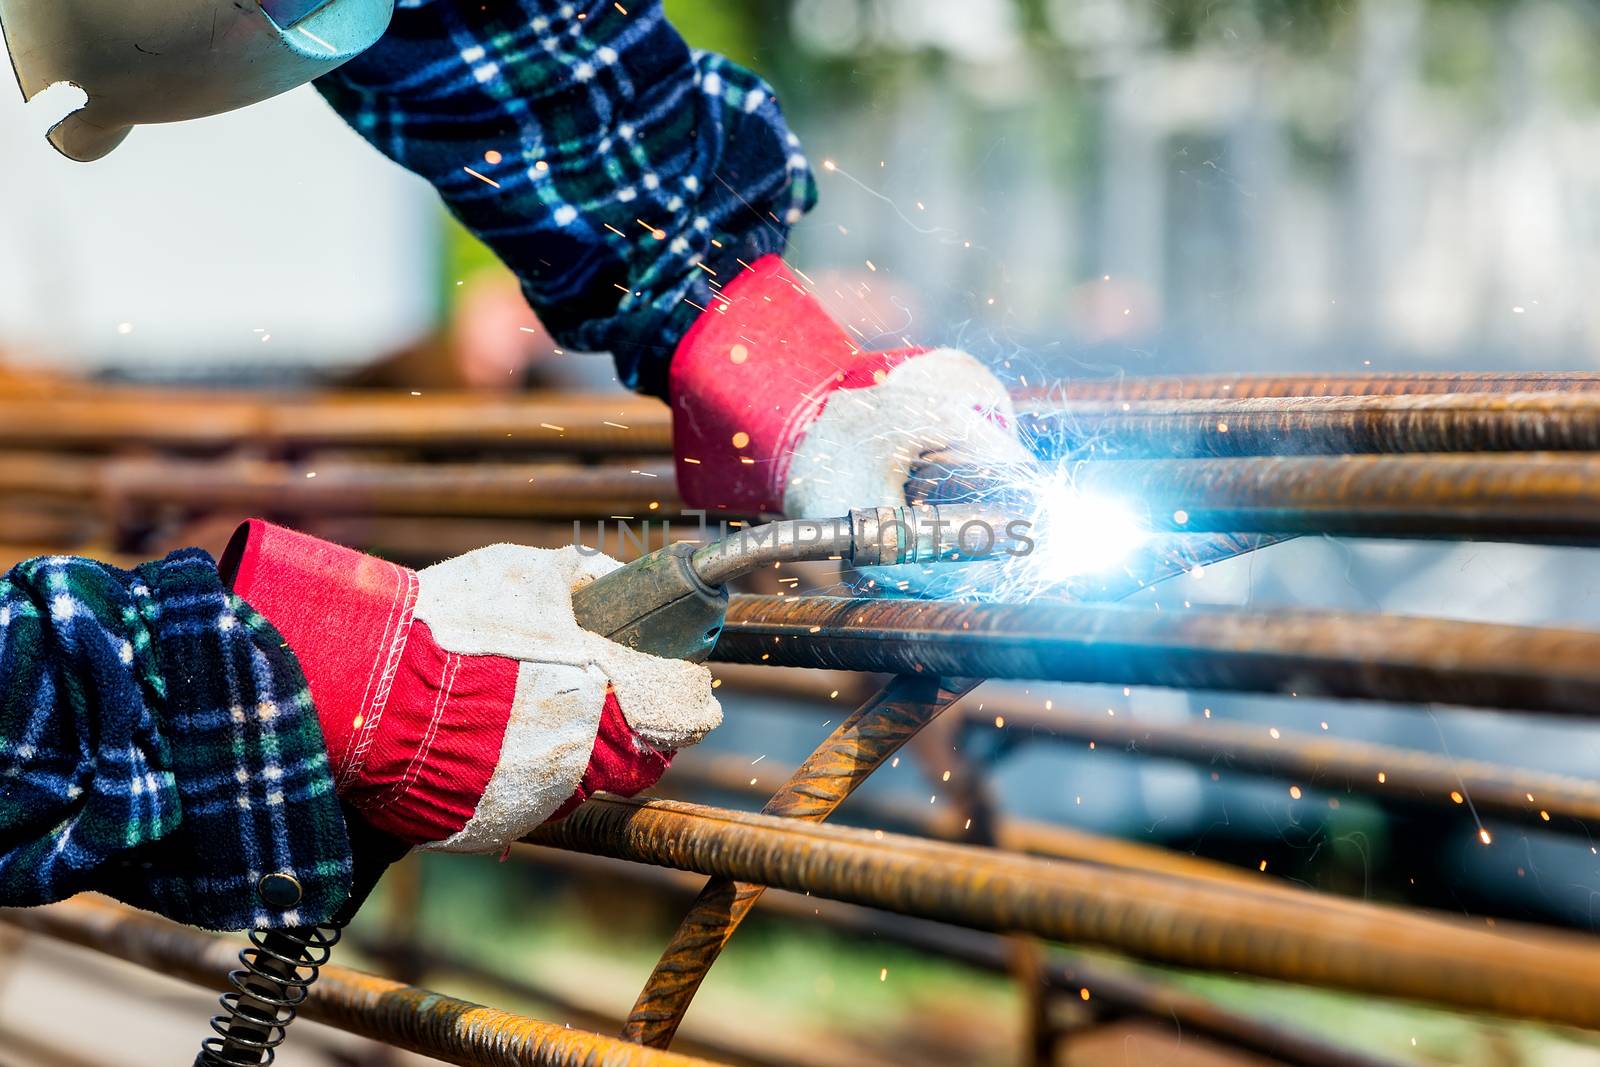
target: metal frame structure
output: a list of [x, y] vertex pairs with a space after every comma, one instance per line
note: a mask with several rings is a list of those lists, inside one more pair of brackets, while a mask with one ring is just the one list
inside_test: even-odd
[[[1600, 946], [1583, 936], [1503, 922], [1479, 923], [1319, 894], [1192, 856], [1007, 817], [965, 741], [978, 724], [1004, 720], [1006, 744], [1095, 744], [1145, 757], [1228, 764], [1234, 771], [1308, 785], [1324, 782], [1387, 803], [1449, 810], [1468, 794], [1480, 811], [1541, 829], [1572, 833], [1600, 813], [1600, 789], [1593, 782], [1343, 740], [1261, 732], [1217, 720], [1158, 725], [990, 703], [981, 717], [961, 701], [985, 678], [1016, 678], [1433, 703], [1587, 718], [1600, 706], [1600, 633], [1349, 613], [1134, 610], [1105, 603], [1191, 566], [1305, 533], [1596, 544], [1600, 511], [1600, 375], [1415, 376], [1162, 379], [1080, 383], [1023, 398], [1033, 432], [1082, 458], [1081, 481], [1140, 500], [1171, 535], [1145, 565], [1068, 603], [960, 604], [795, 596], [773, 572], [734, 601], [717, 653], [730, 684], [821, 697], [778, 666], [893, 676], [830, 733], [754, 814], [669, 800], [598, 799], [531, 837], [518, 856], [582, 872], [609, 857], [638, 879], [681, 893], [687, 872], [707, 877], [616, 1040], [551, 1026], [329, 966], [304, 1014], [456, 1063], [692, 1063], [666, 1051], [707, 971], [769, 886], [776, 911], [886, 937], [1018, 978], [1028, 995], [1030, 1063], [1044, 1063], [1075, 1028], [1120, 1015], [1174, 1019], [1227, 1045], [1305, 1067], [1369, 1067], [1386, 1061], [1221, 1008], [1155, 979], [1043, 946], [1049, 940], [1109, 949], [1129, 957], [1600, 1030]], [[31, 527], [49, 546], [141, 555], [250, 509], [376, 548], [405, 539], [413, 562], [448, 554], [492, 530], [527, 541], [571, 537], [561, 520], [683, 516], [661, 456], [667, 444], [665, 410], [638, 401], [541, 397], [484, 404], [457, 398], [207, 399], [118, 389], [0, 397], [0, 514], [41, 505]], [[76, 902], [37, 911], [0, 913], [2, 921], [214, 986], [233, 950], [207, 937], [101, 904]], [[905, 747], [936, 745], [954, 777], [939, 817], [849, 802], [890, 831], [821, 826], [871, 774]], [[398, 940], [377, 947], [400, 967], [474, 972], [513, 992], [519, 984], [439, 947], [402, 921]], [[752, 796], [724, 764], [688, 757], [662, 786]]]

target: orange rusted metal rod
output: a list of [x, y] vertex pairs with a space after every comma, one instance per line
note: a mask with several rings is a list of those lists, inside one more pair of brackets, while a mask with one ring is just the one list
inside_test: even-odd
[[[1258, 888], [1276, 885], [1258, 873], [1162, 847], [1105, 836], [1065, 826], [1008, 817], [998, 825], [998, 844], [1009, 851], [1229, 884], [1245, 884]], [[743, 797], [768, 796], [759, 786], [751, 784], [751, 756], [693, 751], [679, 755], [659, 788], [669, 791], [668, 799], [680, 798], [682, 790], [706, 790]], [[881, 828], [898, 828], [926, 837], [973, 844], [970, 831], [949, 807], [876, 798], [851, 801], [851, 825]], [[789, 778], [789, 772], [765, 758], [757, 769], [775, 777]], [[1306, 891], [1284, 884], [1285, 891], [1303, 895]]]
[[1068, 402], [1022, 415], [1022, 427], [1055, 451], [1073, 451], [1082, 456], [1117, 458], [1372, 453], [1414, 453], [1582, 451], [1600, 450], [1600, 391], [1569, 393], [1481, 393], [1428, 395]]
[[639, 397], [572, 394], [534, 394], [507, 399], [467, 394], [346, 393], [260, 394], [133, 388], [85, 388], [45, 397], [0, 394], [0, 447], [117, 448], [138, 445], [211, 452], [243, 445], [259, 449], [392, 446], [600, 454], [657, 454], [670, 451], [670, 415], [661, 402]]
[[1384, 537], [1454, 538], [1514, 542], [1600, 544], [1600, 457], [1567, 453], [1524, 453], [1491, 455], [1454, 454], [1260, 457], [1217, 459], [1113, 460], [1084, 463], [1076, 472], [1075, 485], [1126, 501], [1155, 528], [1170, 531], [1296, 534], [1308, 533]]
[[[1055, 990], [1074, 994], [1087, 985], [1093, 1000], [1117, 1013], [1134, 1014], [1177, 1025], [1180, 1031], [1199, 1031], [1296, 1067], [1399, 1067], [1394, 1062], [1335, 1045], [1292, 1025], [1280, 1024], [1220, 1006], [1163, 981], [1159, 976], [1076, 955], [1068, 959], [1049, 959], [1041, 977]], [[781, 890], [764, 895], [763, 911], [805, 924], [820, 923], [831, 929], [862, 938], [887, 941], [998, 974], [1008, 972], [1007, 939], [988, 933]], [[602, 882], [625, 879], [682, 897], [694, 894], [698, 881], [685, 872], [530, 845], [518, 845], [512, 849], [512, 857]]]
[[964, 677], [1028, 679], [1329, 696], [1407, 702], [1433, 702], [1592, 716], [1600, 707], [1600, 633], [1398, 616], [1310, 612], [1164, 611], [1043, 601], [1015, 604], [796, 597], [734, 596], [713, 658], [719, 661]]
[[1058, 385], [1030, 391], [1018, 401], [1029, 406], [1039, 406], [1053, 399], [1126, 401], [1228, 397], [1294, 397], [1468, 393], [1574, 392], [1600, 390], [1600, 375], [1588, 372], [1425, 372], [1417, 373], [1367, 374], [1212, 375], [1073, 379]]
[[166, 504], [278, 515], [458, 515], [555, 519], [623, 517], [641, 519], [675, 515], [680, 508], [669, 463], [581, 467], [570, 464], [452, 463], [406, 465], [344, 460], [313, 461], [297, 466], [261, 461], [216, 462], [143, 458], [108, 460], [100, 468], [100, 487], [111, 500], [133, 504]]
[[[662, 1052], [475, 1004], [346, 968], [325, 965], [299, 1014], [340, 1029], [464, 1067], [715, 1067], [708, 1061]], [[204, 987], [213, 987], [217, 977], [235, 964], [239, 945], [125, 907], [83, 899], [42, 908], [0, 910], [0, 922], [89, 948]]]
[[[658, 460], [587, 467], [569, 463], [391, 463], [344, 459], [310, 460], [297, 464], [260, 460], [222, 460], [158, 457], [96, 459], [86, 457], [9, 452], [0, 454], [0, 496], [74, 502], [92, 500], [131, 505], [161, 504], [252, 513], [322, 516], [468, 516], [530, 519], [625, 518], [642, 520], [676, 516], [681, 509], [670, 464]], [[697, 527], [675, 527], [674, 536], [697, 537]]]
[[[836, 728], [761, 809], [766, 815], [818, 823], [832, 814], [854, 789], [928, 722], [976, 686], [976, 682], [952, 682], [948, 689], [933, 677], [904, 677], [891, 680], [882, 690]], [[662, 1048], [669, 1045], [702, 981], [740, 924], [764, 892], [765, 885], [714, 877], [702, 890], [679, 925], [635, 1003], [623, 1030], [624, 1039]]]
[[[1433, 807], [1470, 804], [1474, 814], [1547, 829], [1585, 832], [1585, 824], [1600, 826], [1600, 782], [1473, 760], [1462, 760], [1411, 749], [1266, 728], [1260, 725], [1214, 719], [1157, 723], [1133, 719], [1022, 709], [1008, 703], [1003, 710], [1008, 740], [1037, 739], [1096, 743], [1099, 752], [1127, 751], [1141, 757], [1162, 757], [1277, 778], [1305, 787], [1362, 794], [1387, 802], [1423, 803]], [[993, 729], [993, 706], [982, 715], [971, 714], [969, 721]]]
[[1228, 887], [1063, 862], [1048, 862], [975, 848], [664, 801], [640, 801], [601, 797], [528, 837], [532, 843], [674, 867], [715, 877], [752, 882], [990, 931], [1028, 933], [1055, 940], [1114, 949], [1136, 957], [1181, 966], [1212, 969], [1590, 1028], [1600, 1028], [1600, 950], [1587, 942], [1551, 935], [1514, 939], [1458, 923], [1353, 902], [1331, 907]]

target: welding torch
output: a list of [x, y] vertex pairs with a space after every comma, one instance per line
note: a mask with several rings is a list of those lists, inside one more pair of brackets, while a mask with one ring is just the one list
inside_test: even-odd
[[628, 647], [663, 657], [701, 662], [708, 656], [720, 635], [728, 605], [727, 583], [771, 564], [834, 559], [855, 567], [984, 560], [1025, 554], [1032, 547], [1027, 520], [986, 506], [917, 504], [900, 507], [863, 508], [834, 519], [790, 519], [748, 528], [704, 547], [677, 541], [577, 589], [572, 599], [578, 625]]

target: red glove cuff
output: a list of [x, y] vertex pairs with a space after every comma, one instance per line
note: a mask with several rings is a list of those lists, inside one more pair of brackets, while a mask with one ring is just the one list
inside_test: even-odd
[[425, 624], [413, 618], [419, 579], [410, 569], [259, 520], [250, 520], [237, 531], [222, 561], [234, 591], [274, 624], [287, 641], [305, 674], [321, 725], [336, 789], [378, 828], [413, 843], [442, 840], [461, 829], [471, 817], [497, 763], [515, 691], [518, 663], [500, 657], [456, 655], [439, 648]]
[[[444, 841], [467, 826], [498, 765], [516, 692], [520, 663], [501, 656], [456, 654], [439, 647], [426, 623], [414, 618], [420, 580], [414, 570], [256, 519], [240, 526], [223, 557], [221, 570], [231, 589], [272, 623], [288, 643], [306, 677], [323, 732], [336, 790], [379, 829], [414, 844]], [[561, 817], [598, 789], [630, 795], [656, 783], [674, 753], [652, 749], [630, 728], [613, 692], [607, 692], [589, 765], [572, 797], [550, 817]]]
[[731, 281], [680, 342], [669, 372], [679, 492], [691, 506], [753, 514], [781, 512], [792, 452], [835, 389], [871, 386], [892, 367], [922, 350], [863, 352], [806, 289], [801, 278], [776, 255], [768, 255]]

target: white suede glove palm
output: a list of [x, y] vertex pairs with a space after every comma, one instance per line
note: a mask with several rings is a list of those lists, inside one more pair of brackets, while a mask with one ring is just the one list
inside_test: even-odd
[[495, 544], [417, 572], [270, 524], [251, 522], [236, 539], [233, 589], [280, 629], [305, 673], [322, 727], [336, 790], [378, 828], [421, 847], [449, 851], [495, 851], [601, 789], [630, 794], [655, 783], [677, 748], [696, 742], [722, 719], [706, 667], [642, 654], [583, 630], [573, 618], [572, 591], [620, 565], [604, 555]]

